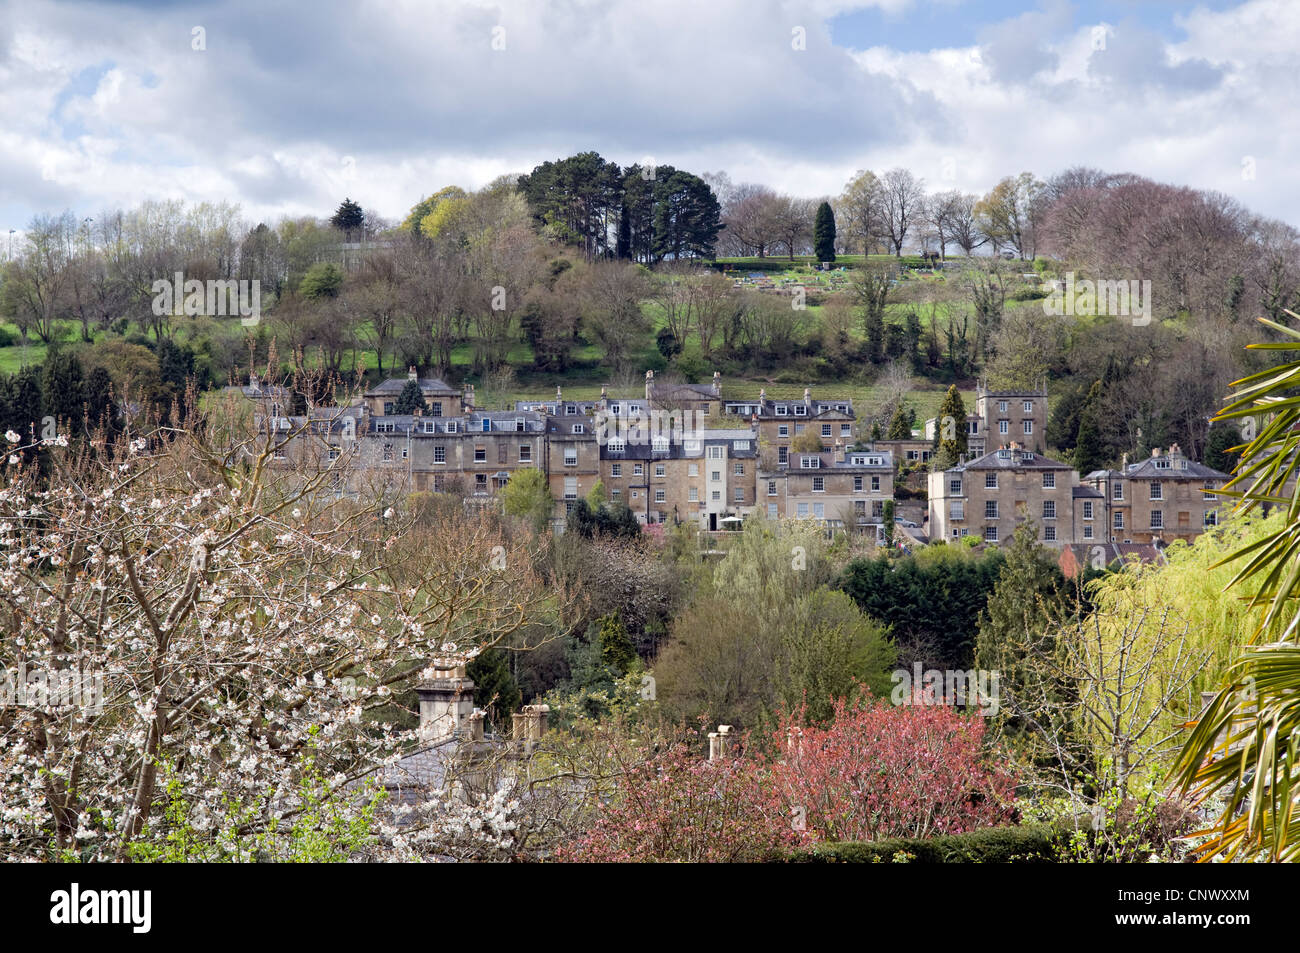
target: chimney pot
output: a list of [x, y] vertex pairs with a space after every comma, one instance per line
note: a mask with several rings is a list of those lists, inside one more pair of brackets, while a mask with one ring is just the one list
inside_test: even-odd
[[408, 370], [408, 380], [417, 380], [418, 378], [417, 372], [415, 366], [410, 366]]

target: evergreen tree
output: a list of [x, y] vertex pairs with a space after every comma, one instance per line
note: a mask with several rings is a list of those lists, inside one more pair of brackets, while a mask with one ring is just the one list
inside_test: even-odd
[[905, 404], [900, 403], [891, 420], [887, 434], [887, 439], [894, 440], [907, 439], [911, 438], [911, 423], [913, 418]]
[[10, 425], [26, 439], [34, 433], [39, 436], [43, 402], [40, 367], [29, 365], [20, 370], [13, 379], [10, 407]]
[[968, 452], [968, 432], [964, 402], [956, 385], [952, 385], [945, 396], [936, 419], [935, 448], [954, 459]]
[[1240, 445], [1243, 441], [1240, 431], [1229, 423], [1218, 423], [1211, 427], [1207, 436], [1204, 454], [1204, 461], [1206, 465], [1222, 472], [1231, 474], [1239, 459], [1239, 454], [1231, 452], [1231, 448]]
[[1079, 416], [1079, 426], [1076, 439], [1073, 460], [1075, 468], [1082, 475], [1104, 467], [1108, 461], [1097, 418], [1101, 397], [1101, 382], [1097, 381], [1092, 385]]
[[509, 731], [512, 726], [512, 715], [520, 706], [523, 697], [510, 669], [508, 653], [501, 648], [491, 648], [481, 653], [468, 663], [465, 674], [475, 683], [474, 692], [474, 704], [485, 711], [491, 724], [499, 731]]
[[121, 431], [121, 421], [113, 394], [112, 381], [109, 373], [103, 366], [93, 368], [86, 381], [85, 390], [86, 418], [88, 425], [91, 429], [103, 428], [110, 437]]
[[348, 240], [351, 242], [353, 233], [360, 230], [365, 222], [365, 214], [361, 206], [349, 198], [345, 198], [330, 220], [331, 225], [343, 231]]
[[628, 206], [625, 201], [620, 207], [620, 211], [616, 244], [616, 257], [620, 259], [631, 259], [632, 255], [631, 226], [631, 216]]
[[834, 262], [836, 258], [835, 250], [836, 232], [836, 225], [833, 211], [828, 201], [823, 201], [817, 208], [814, 224], [814, 251], [819, 262]]
[[598, 619], [600, 653], [602, 662], [622, 676], [626, 676], [639, 659], [626, 628], [616, 611]]
[[427, 411], [427, 405], [418, 381], [408, 380], [403, 387], [394, 403], [394, 414], [413, 414], [416, 410]]
[[62, 425], [80, 429], [82, 424], [85, 399], [85, 380], [81, 363], [73, 353], [62, 349], [58, 349], [48, 353], [42, 368], [41, 389], [43, 396], [42, 409], [44, 417], [52, 417]]

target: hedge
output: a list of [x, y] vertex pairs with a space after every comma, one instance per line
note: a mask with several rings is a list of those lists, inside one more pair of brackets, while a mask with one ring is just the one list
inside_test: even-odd
[[1057, 863], [1056, 845], [1061, 835], [1061, 829], [1045, 824], [1001, 828], [986, 828], [963, 834], [945, 835], [927, 839], [887, 839], [870, 842], [827, 843], [783, 857], [785, 863], [888, 863], [905, 861], [911, 863]]

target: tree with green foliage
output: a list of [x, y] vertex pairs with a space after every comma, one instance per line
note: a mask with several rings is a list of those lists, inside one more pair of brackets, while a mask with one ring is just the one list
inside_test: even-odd
[[996, 583], [1005, 557], [997, 547], [980, 554], [959, 546], [935, 546], [921, 549], [911, 556], [863, 558], [852, 560], [844, 569], [836, 586], [846, 591], [869, 616], [889, 625], [903, 664], [919, 661], [937, 668], [969, 669], [973, 661], [980, 615]]
[[1079, 416], [1079, 427], [1076, 439], [1073, 460], [1076, 469], [1083, 475], [1105, 467], [1108, 461], [1100, 430], [1098, 416], [1100, 412], [1102, 388], [1101, 382], [1097, 381], [1091, 386]]
[[955, 384], [949, 388], [941, 405], [935, 423], [934, 448], [954, 460], [968, 452], [968, 431], [965, 404]]
[[73, 352], [62, 348], [57, 348], [48, 353], [42, 367], [43, 416], [52, 417], [62, 425], [73, 428], [79, 432], [82, 428], [85, 409], [85, 379], [81, 363]]
[[[1240, 454], [1239, 474], [1229, 486], [1243, 493], [1236, 510], [1248, 514], [1271, 498], [1290, 498], [1278, 525], [1227, 557], [1239, 566], [1231, 584], [1238, 594], [1248, 596], [1253, 631], [1207, 708], [1201, 713], [1174, 767], [1176, 783], [1202, 801], [1214, 796], [1221, 807], [1211, 838], [1198, 849], [1204, 857], [1219, 855], [1229, 860], [1295, 861], [1300, 858], [1300, 704], [1300, 579], [1295, 570], [1295, 553], [1300, 534], [1300, 463], [1295, 454], [1295, 431], [1300, 428], [1300, 411], [1294, 398], [1300, 374], [1300, 331], [1279, 321], [1259, 319], [1283, 340], [1248, 345], [1289, 359], [1240, 380], [1215, 422], [1236, 422], [1268, 412], [1270, 416]], [[1300, 315], [1288, 310], [1284, 315], [1299, 322]]]
[[1217, 423], [1211, 427], [1207, 435], [1204, 453], [1204, 464], [1223, 473], [1232, 474], [1241, 456], [1232, 450], [1243, 443], [1241, 432], [1234, 426], [1224, 423]]
[[550, 519], [554, 504], [546, 475], [538, 468], [527, 468], [515, 472], [499, 493], [505, 514], [524, 519], [539, 532], [545, 528]]
[[568, 515], [566, 522], [566, 532], [572, 532], [584, 538], [590, 538], [601, 535], [631, 538], [640, 535], [641, 530], [640, 523], [627, 505], [621, 502], [593, 507], [587, 499], [579, 499], [574, 504]]
[[666, 360], [670, 360], [682, 352], [682, 344], [673, 333], [671, 329], [666, 326], [659, 330], [656, 336], [656, 347]]
[[118, 433], [122, 430], [122, 422], [113, 393], [113, 386], [109, 372], [101, 365], [92, 369], [86, 380], [85, 392], [86, 417], [89, 427], [93, 430], [102, 427], [110, 437]]
[[912, 426], [915, 415], [915, 411], [907, 407], [905, 403], [900, 402], [890, 422], [887, 434], [887, 440], [901, 440], [910, 439], [912, 435]]
[[677, 261], [686, 258], [713, 258], [718, 233], [721, 229], [721, 206], [709, 185], [698, 176], [668, 167], [661, 167], [656, 171], [653, 250], [655, 261]]
[[626, 676], [638, 661], [638, 656], [625, 626], [617, 613], [612, 613], [598, 619], [600, 655], [602, 661], [621, 676]]
[[334, 227], [344, 232], [346, 239], [352, 242], [354, 234], [362, 229], [366, 221], [366, 217], [364, 211], [360, 205], [349, 198], [345, 198], [331, 218], [329, 223]]
[[309, 300], [337, 297], [344, 281], [344, 274], [339, 266], [328, 262], [317, 262], [308, 268], [298, 285], [297, 291], [300, 296]]
[[1052, 552], [1038, 542], [1038, 526], [1032, 519], [1018, 525], [1008, 546], [1003, 547], [1005, 560], [979, 620], [974, 663], [979, 670], [999, 673], [999, 702], [997, 726], [1022, 754], [1044, 766], [1057, 767], [1057, 751], [1041, 750], [1042, 734], [1032, 726], [1050, 724], [1061, 732], [1069, 729], [1060, 719], [1068, 689], [1055, 675], [1055, 669], [1044, 661], [1054, 657], [1053, 633], [1070, 612], [1070, 599], [1064, 577]]
[[773, 673], [776, 702], [787, 711], [794, 711], [803, 704], [808, 721], [815, 724], [827, 722], [832, 717], [835, 700], [856, 697], [860, 685], [879, 698], [887, 695], [891, 684], [890, 672], [894, 665], [897, 654], [885, 627], [862, 612], [847, 593], [822, 587], [796, 600], [779, 627], [779, 640]]
[[414, 414], [417, 410], [422, 412], [427, 411], [428, 407], [419, 383], [415, 380], [408, 380], [403, 386], [394, 404], [394, 413], [403, 415]]
[[835, 250], [836, 238], [836, 225], [834, 213], [829, 202], [823, 200], [817, 208], [814, 223], [814, 252], [819, 262], [834, 262], [836, 258]]
[[499, 731], [509, 731], [512, 727], [512, 715], [521, 705], [522, 695], [510, 668], [508, 652], [500, 648], [490, 648], [469, 661], [465, 673], [474, 683], [474, 701], [476, 706], [484, 710], [490, 723]]

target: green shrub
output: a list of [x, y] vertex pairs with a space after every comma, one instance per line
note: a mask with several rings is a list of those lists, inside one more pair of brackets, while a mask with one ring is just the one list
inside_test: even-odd
[[957, 835], [945, 835], [927, 839], [887, 839], [871, 842], [826, 843], [781, 858], [785, 863], [1053, 863], [1057, 861], [1057, 845], [1062, 832], [1054, 826], [1042, 824], [1000, 828], [988, 828]]

